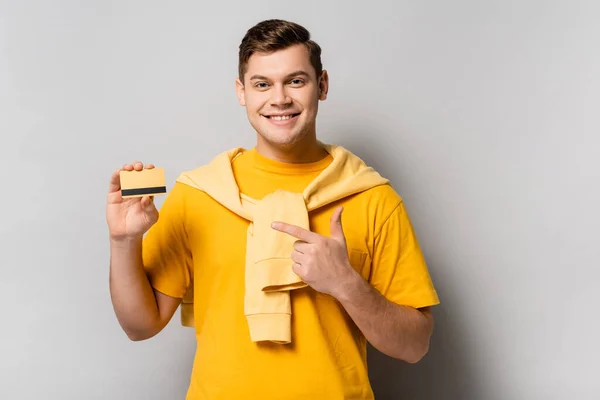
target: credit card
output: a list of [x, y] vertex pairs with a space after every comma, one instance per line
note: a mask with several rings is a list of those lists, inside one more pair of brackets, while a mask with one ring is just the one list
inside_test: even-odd
[[164, 168], [151, 168], [138, 171], [134, 170], [130, 171], [120, 171], [121, 194], [123, 198], [138, 197], [147, 196], [145, 195], [153, 196], [167, 194], [166, 183]]

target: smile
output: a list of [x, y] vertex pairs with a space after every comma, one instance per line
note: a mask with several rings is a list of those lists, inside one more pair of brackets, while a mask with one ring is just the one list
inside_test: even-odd
[[271, 118], [278, 121], [283, 120], [287, 120], [293, 117], [293, 115], [288, 115], [286, 116], [273, 116], [269, 117]]
[[272, 120], [277, 121], [282, 121], [289, 120], [298, 116], [300, 114], [298, 113], [294, 114], [282, 115], [270, 115], [272, 116], [266, 115], [262, 115], [265, 117]]
[[279, 115], [261, 115], [266, 118], [272, 123], [277, 125], [281, 125], [291, 123], [291, 122], [296, 120], [300, 113], [295, 113], [297, 114]]

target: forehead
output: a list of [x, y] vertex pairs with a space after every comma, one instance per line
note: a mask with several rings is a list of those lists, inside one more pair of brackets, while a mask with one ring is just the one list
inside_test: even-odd
[[310, 61], [310, 55], [308, 50], [303, 44], [299, 44], [271, 53], [255, 53], [249, 58], [246, 73], [246, 78], [250, 80], [253, 75], [261, 75], [275, 80], [285, 78], [287, 75], [296, 71], [304, 71], [314, 78], [315, 72]]

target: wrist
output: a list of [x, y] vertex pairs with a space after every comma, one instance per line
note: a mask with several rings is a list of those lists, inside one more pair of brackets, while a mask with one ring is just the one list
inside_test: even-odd
[[339, 301], [343, 303], [353, 301], [351, 300], [362, 292], [363, 285], [367, 283], [358, 272], [354, 270], [350, 265], [346, 277], [340, 280], [336, 288], [336, 291], [332, 295]]
[[114, 248], [131, 248], [139, 245], [142, 241], [144, 235], [135, 235], [131, 236], [127, 235], [116, 236], [110, 235], [110, 246]]

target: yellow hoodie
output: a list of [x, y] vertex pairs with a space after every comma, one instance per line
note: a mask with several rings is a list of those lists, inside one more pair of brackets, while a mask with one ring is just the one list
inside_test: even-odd
[[[278, 220], [309, 229], [308, 212], [349, 196], [389, 182], [356, 156], [341, 146], [320, 144], [334, 159], [300, 194], [278, 190], [259, 200], [252, 199], [239, 191], [232, 169], [232, 161], [246, 150], [242, 148], [235, 148], [218, 155], [208, 164], [183, 173], [178, 177], [177, 181], [203, 191], [226, 208], [250, 222], [247, 232], [245, 278], [245, 313], [252, 341], [270, 341], [283, 344], [291, 342], [291, 314], [290, 291], [307, 286], [293, 271], [291, 256], [296, 238], [271, 228], [271, 222]], [[182, 325], [191, 327], [195, 325], [193, 307], [193, 280], [182, 301], [181, 312]]]

